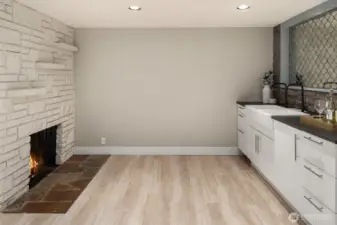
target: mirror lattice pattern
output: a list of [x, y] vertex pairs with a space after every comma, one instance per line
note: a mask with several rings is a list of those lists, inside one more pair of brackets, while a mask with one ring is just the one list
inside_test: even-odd
[[328, 82], [337, 81], [337, 9], [334, 10], [295, 26], [290, 29], [290, 80], [293, 84], [295, 81], [295, 74], [298, 73], [303, 75], [304, 86], [314, 88], [323, 88], [323, 83]]

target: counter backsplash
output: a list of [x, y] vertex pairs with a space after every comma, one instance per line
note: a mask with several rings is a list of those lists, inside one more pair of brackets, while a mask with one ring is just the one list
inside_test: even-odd
[[[310, 91], [304, 91], [305, 107], [309, 112], [317, 112], [314, 108], [314, 101], [318, 99], [324, 99], [327, 97], [328, 93], [324, 92]], [[300, 110], [302, 102], [301, 97], [301, 90], [292, 89], [288, 89], [288, 103], [289, 107], [299, 108]], [[274, 96], [277, 100], [279, 104], [284, 104], [285, 102], [285, 90], [281, 88], [282, 89], [275, 89], [274, 92]]]

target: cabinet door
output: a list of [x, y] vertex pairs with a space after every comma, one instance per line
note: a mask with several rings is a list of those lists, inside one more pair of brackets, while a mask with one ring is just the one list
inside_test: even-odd
[[246, 139], [244, 131], [238, 130], [237, 134], [238, 136], [237, 135], [238, 139], [238, 147], [242, 152], [244, 154], [248, 157], [247, 155], [246, 148]]
[[252, 127], [248, 126], [246, 137], [246, 146], [247, 156], [251, 161], [254, 165], [258, 167], [258, 152], [260, 147], [259, 144], [260, 144], [259, 139], [260, 141], [259, 133], [255, 130]]
[[275, 139], [274, 143], [275, 153], [275, 167], [274, 174], [273, 178], [275, 185], [279, 191], [295, 208], [299, 208], [299, 198], [301, 198], [297, 194], [301, 189], [301, 185], [299, 173], [300, 171], [300, 163], [298, 162], [297, 149], [297, 137], [294, 133], [276, 129], [275, 132]]
[[271, 139], [263, 135], [258, 136], [260, 137], [258, 147], [259, 145], [258, 155], [259, 161], [258, 159], [260, 170], [269, 181], [273, 183], [274, 177], [275, 177], [274, 172], [274, 166], [275, 168], [274, 161], [275, 156], [274, 149], [274, 141]]
[[250, 160], [252, 163], [253, 159], [253, 153], [255, 150], [254, 140], [252, 136], [253, 135], [252, 133], [253, 131], [251, 127], [249, 126], [247, 126], [245, 133], [245, 149], [246, 155]]
[[244, 154], [248, 157], [247, 154], [246, 146], [247, 140], [247, 134], [246, 136], [248, 126], [247, 125], [245, 115], [243, 109], [239, 108], [238, 109], [238, 120], [237, 137], [237, 143], [238, 147], [242, 152]]

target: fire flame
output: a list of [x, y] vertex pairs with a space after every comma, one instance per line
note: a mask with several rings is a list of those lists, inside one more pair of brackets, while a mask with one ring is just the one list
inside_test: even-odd
[[30, 157], [30, 161], [29, 166], [30, 164], [31, 175], [34, 176], [37, 172], [38, 167], [39, 163], [37, 161], [34, 156], [31, 155]]

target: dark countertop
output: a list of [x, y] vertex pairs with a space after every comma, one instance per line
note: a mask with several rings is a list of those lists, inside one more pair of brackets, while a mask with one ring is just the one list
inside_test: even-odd
[[300, 120], [300, 116], [272, 116], [273, 119], [277, 121], [285, 124], [289, 126], [307, 133], [314, 135], [327, 141], [332, 142], [335, 144], [337, 144], [337, 132], [330, 131], [320, 128], [318, 128], [310, 126], [303, 124], [301, 124]]
[[250, 101], [237, 101], [236, 103], [242, 106], [251, 105], [273, 105], [271, 104], [264, 104], [263, 102], [259, 101], [254, 101], [256, 102]]

